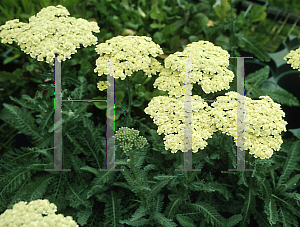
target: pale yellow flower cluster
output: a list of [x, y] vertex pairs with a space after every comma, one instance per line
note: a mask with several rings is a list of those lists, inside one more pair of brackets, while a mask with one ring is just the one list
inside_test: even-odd
[[[171, 153], [175, 153], [179, 150], [184, 151], [184, 130], [185, 126], [184, 121], [185, 83], [185, 58], [176, 57], [181, 56], [191, 57], [191, 82], [200, 84], [205, 93], [215, 92], [225, 89], [229, 89], [229, 83], [233, 80], [234, 76], [233, 72], [227, 69], [229, 62], [229, 53], [207, 41], [200, 41], [196, 43], [189, 44], [183, 52], [177, 52], [165, 59], [165, 67], [160, 74], [160, 77], [154, 82], [154, 87], [158, 86], [158, 90], [169, 91], [169, 96], [159, 96], [152, 99], [144, 111], [154, 119], [154, 123], [158, 126], [158, 134], [165, 133], [165, 150], [172, 149]], [[255, 100], [245, 97], [246, 102], [245, 107], [246, 112], [245, 119], [245, 150], [249, 149], [251, 154], [262, 159], [269, 158], [272, 156], [274, 150], [278, 151], [283, 142], [279, 134], [286, 129], [287, 122], [281, 118], [286, 114], [280, 109], [280, 105], [273, 102], [271, 98], [267, 96], [261, 96], [262, 100]], [[192, 114], [191, 112], [192, 123], [192, 150], [195, 154], [199, 149], [204, 149], [207, 145], [206, 139], [211, 138], [213, 133], [219, 130], [228, 135], [235, 137], [237, 136], [237, 101], [233, 102], [214, 102], [211, 107], [203, 100], [200, 102], [193, 102], [193, 100], [201, 100], [201, 96], [193, 95], [191, 96]], [[233, 100], [237, 99], [237, 92], [228, 92], [225, 96], [221, 96], [216, 99], [221, 100]], [[199, 56], [201, 58], [192, 58], [195, 57]]]
[[295, 50], [291, 50], [290, 53], [285, 56], [284, 59], [285, 60], [290, 59], [287, 62], [289, 65], [290, 63], [293, 69], [298, 69], [299, 72], [300, 70], [300, 48], [299, 48]]
[[99, 81], [97, 84], [97, 88], [101, 91], [102, 91], [108, 88], [108, 86], [112, 85], [107, 81]]
[[76, 48], [79, 48], [81, 43], [85, 47], [97, 43], [97, 38], [92, 33], [92, 31], [96, 32], [100, 32], [99, 28], [96, 22], [89, 22], [81, 18], [77, 19], [73, 17], [68, 17], [69, 13], [65, 7], [59, 5], [55, 7], [51, 6], [44, 8], [35, 16], [30, 17], [28, 23], [19, 22], [19, 19], [7, 21], [5, 25], [0, 26], [0, 31], [1, 42], [10, 44], [14, 41], [22, 48], [20, 49], [33, 58], [37, 57], [37, 61], [44, 61], [45, 57], [47, 62], [54, 66], [53, 61], [56, 54], [59, 61], [64, 61], [72, 55], [77, 52]]
[[[160, 76], [155, 80], [154, 87], [164, 91], [169, 91], [169, 96], [181, 97], [185, 92], [185, 57], [191, 57], [192, 75], [191, 82], [200, 84], [205, 93], [210, 93], [223, 90], [224, 89], [229, 89], [229, 83], [233, 80], [234, 76], [233, 72], [227, 69], [229, 62], [229, 56], [228, 52], [208, 41], [199, 41], [187, 45], [183, 52], [177, 52], [168, 56], [165, 60], [165, 68], [161, 71]], [[184, 57], [177, 57], [179, 56], [186, 56]]]
[[[245, 150], [250, 149], [249, 153], [254, 155], [255, 158], [268, 159], [272, 156], [274, 150], [279, 151], [280, 147], [283, 142], [281, 136], [279, 135], [282, 131], [286, 131], [287, 122], [282, 119], [286, 114], [281, 110], [280, 105], [276, 103], [268, 96], [260, 96], [261, 100], [253, 100], [245, 96], [244, 112], [245, 110]], [[237, 138], [237, 101], [221, 101], [224, 100], [233, 100], [237, 99], [237, 92], [229, 92], [224, 96], [217, 96], [217, 102], [212, 103], [213, 108], [210, 112], [217, 129], [226, 134]]]
[[138, 150], [144, 147], [147, 143], [147, 141], [145, 137], [141, 136], [139, 136], [139, 131], [125, 127], [121, 127], [116, 133], [115, 135], [115, 139], [120, 142], [120, 147], [124, 152], [125, 153], [134, 149], [134, 150]]
[[[157, 96], [152, 99], [148, 105], [144, 110], [145, 113], [150, 115], [150, 117], [154, 119], [154, 123], [159, 126], [157, 131], [159, 135], [163, 133], [166, 135], [164, 139], [165, 149], [172, 149], [171, 153], [177, 153], [178, 149], [184, 152], [184, 144], [185, 112], [184, 107], [185, 97], [176, 98], [164, 96]], [[213, 133], [217, 131], [212, 118], [209, 113], [212, 108], [197, 95], [193, 95], [192, 98], [192, 129], [193, 127], [192, 136], [192, 152], [196, 153], [200, 147], [200, 149], [204, 149], [207, 145], [206, 139], [211, 138]], [[200, 102], [193, 102], [193, 100], [197, 100]]]
[[21, 201], [13, 206], [13, 209], [9, 209], [5, 210], [5, 212], [0, 215], [0, 227], [7, 227], [12, 226], [17, 227], [21, 226], [40, 227], [53, 227], [57, 226], [62, 227], [78, 227], [77, 223], [73, 220], [71, 216], [65, 217], [61, 214], [56, 215], [55, 213], [57, 209], [56, 205], [52, 203], [50, 204], [48, 200], [44, 200], [38, 199], [27, 204], [27, 202]]
[[[154, 43], [150, 37], [142, 36], [118, 36], [96, 46], [96, 52], [101, 55], [96, 61], [96, 65], [97, 67], [93, 70], [100, 76], [103, 74], [107, 74], [107, 57], [114, 57], [114, 69], [115, 71], [114, 78], [121, 78], [123, 81], [127, 76], [131, 76], [134, 71], [143, 70], [151, 78], [151, 74], [155, 74], [161, 70], [162, 66], [154, 57], [157, 57], [158, 54], [163, 54], [163, 52], [159, 45]], [[149, 54], [153, 56], [153, 57], [149, 57]]]

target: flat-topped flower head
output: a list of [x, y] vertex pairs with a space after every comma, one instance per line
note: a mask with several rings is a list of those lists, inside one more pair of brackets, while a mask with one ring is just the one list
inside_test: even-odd
[[224, 89], [229, 89], [229, 83], [233, 80], [234, 76], [233, 72], [227, 69], [229, 62], [229, 58], [230, 56], [228, 52], [208, 41], [199, 41], [187, 45], [183, 52], [177, 52], [168, 56], [165, 60], [165, 69], [162, 70], [159, 76], [154, 83], [154, 87], [158, 87], [159, 90], [169, 91], [169, 95], [179, 97], [185, 93], [184, 83], [185, 85], [185, 71], [186, 63], [185, 61], [186, 57], [191, 57], [192, 78], [191, 79], [192, 83], [199, 83], [205, 93], [210, 93], [220, 91]]
[[[100, 76], [107, 73], [107, 57], [114, 57], [114, 78], [121, 78], [123, 81], [127, 76], [131, 76], [132, 73], [139, 70], [142, 70], [150, 77], [158, 72], [163, 68], [159, 62], [154, 58], [159, 54], [163, 54], [163, 52], [159, 45], [154, 43], [150, 37], [142, 36], [118, 36], [96, 46], [96, 52], [101, 55], [96, 61], [96, 65], [97, 67], [93, 70]], [[152, 56], [150, 58], [149, 54]]]
[[299, 72], [300, 70], [300, 48], [299, 48], [295, 50], [291, 50], [290, 53], [285, 56], [284, 59], [285, 60], [290, 59], [287, 62], [287, 64], [291, 64], [292, 68], [294, 69], [298, 69]]
[[[163, 133], [166, 135], [164, 139], [165, 148], [166, 150], [171, 149], [171, 153], [177, 153], [178, 149], [184, 152], [184, 139], [185, 117], [185, 112], [184, 107], [185, 97], [179, 97], [179, 98], [164, 96], [158, 96], [153, 98], [145, 109], [144, 112], [150, 116], [158, 127], [157, 131], [159, 135]], [[209, 113], [211, 108], [199, 95], [193, 95], [192, 98], [192, 109], [191, 118], [193, 131], [192, 132], [192, 152], [194, 153], [198, 152], [199, 148], [204, 149], [207, 145], [206, 139], [211, 138], [213, 133], [217, 130], [215, 126]], [[193, 100], [198, 100], [197, 102], [193, 102]]]
[[[286, 131], [287, 122], [283, 120], [285, 113], [281, 110], [280, 105], [276, 103], [268, 96], [260, 96], [261, 100], [252, 100], [251, 98], [245, 97], [244, 112], [245, 110], [245, 142], [244, 144], [245, 148], [250, 150], [249, 154], [254, 154], [254, 158], [269, 159], [273, 153], [273, 149], [277, 151], [280, 149], [280, 146], [283, 142], [281, 136], [279, 135], [282, 131]], [[217, 102], [212, 103], [213, 108], [210, 112], [217, 129], [224, 133], [233, 137], [237, 137], [237, 101], [232, 102], [226, 100], [233, 100], [237, 99], [238, 92], [227, 92], [225, 96], [217, 96]]]
[[55, 7], [51, 6], [44, 8], [35, 16], [30, 17], [28, 23], [19, 22], [19, 19], [7, 21], [5, 25], [0, 26], [0, 32], [1, 42], [10, 44], [14, 41], [20, 46], [21, 50], [28, 54], [33, 58], [37, 58], [38, 61], [45, 61], [53, 65], [54, 57], [57, 56], [59, 61], [65, 61], [68, 57], [70, 60], [72, 54], [76, 53], [81, 43], [85, 47], [98, 43], [97, 42], [97, 38], [91, 32], [100, 32], [99, 28], [96, 22], [89, 22], [81, 18], [77, 19], [73, 17], [68, 17], [69, 13], [65, 7], [59, 5]]
[[38, 199], [29, 203], [27, 202], [21, 201], [13, 206], [13, 209], [8, 209], [3, 212], [0, 216], [0, 226], [57, 226], [74, 227], [78, 227], [77, 223], [73, 220], [71, 216], [64, 217], [62, 214], [55, 214], [57, 208], [55, 204], [51, 203], [46, 199], [44, 200]]

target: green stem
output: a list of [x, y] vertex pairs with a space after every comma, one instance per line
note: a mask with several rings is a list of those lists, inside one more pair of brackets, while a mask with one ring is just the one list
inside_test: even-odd
[[270, 195], [272, 196], [284, 203], [288, 206], [292, 206], [290, 204], [278, 197], [273, 194]]
[[[128, 110], [124, 107], [122, 105], [118, 100], [115, 100], [121, 107], [126, 113], [127, 111]], [[116, 84], [119, 86], [120, 86], [119, 82], [117, 81], [119, 80], [115, 80]], [[122, 82], [123, 82], [123, 81], [122, 80]]]
[[120, 104], [122, 103], [118, 102], [119, 101], [115, 99], [115, 100], [120, 106], [124, 111], [128, 111]]
[[234, 29], [234, 24], [233, 11], [232, 0], [230, 0], [231, 12], [231, 18], [232, 32], [235, 43], [232, 45], [234, 46], [233, 51], [233, 56], [236, 57], [236, 49], [238, 46], [237, 47], [237, 42], [236, 35]]
[[48, 72], [47, 71], [40, 61], [37, 61], [40, 66], [44, 72]]
[[130, 89], [130, 78], [128, 78], [128, 94], [129, 102], [128, 106], [127, 119], [127, 127], [130, 127], [131, 123], [131, 115], [130, 117], [131, 111], [131, 105], [132, 99]]

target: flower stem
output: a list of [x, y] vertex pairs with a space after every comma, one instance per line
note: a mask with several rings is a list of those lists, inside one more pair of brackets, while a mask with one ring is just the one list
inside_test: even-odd
[[130, 77], [128, 77], [128, 94], [129, 102], [128, 106], [127, 119], [127, 127], [130, 127], [131, 123], [131, 119], [129, 118], [131, 118], [130, 113], [131, 115], [131, 104], [132, 100], [130, 99], [132, 99], [130, 89]]

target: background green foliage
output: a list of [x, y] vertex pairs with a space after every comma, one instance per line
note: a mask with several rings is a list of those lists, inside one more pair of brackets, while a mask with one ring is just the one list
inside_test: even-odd
[[276, 0], [268, 0], [269, 4], [273, 6], [275, 6], [282, 9], [288, 9], [288, 10], [298, 14], [300, 14], [300, 8], [299, 4], [297, 0], [288, 0], [284, 1]]

